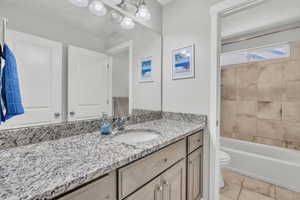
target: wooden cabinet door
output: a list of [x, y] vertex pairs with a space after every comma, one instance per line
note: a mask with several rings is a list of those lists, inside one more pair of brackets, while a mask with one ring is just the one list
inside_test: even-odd
[[102, 114], [102, 112], [108, 112], [109, 98], [108, 96], [109, 92], [109, 82], [108, 57], [101, 53], [73, 46], [68, 46], [68, 92], [68, 120], [71, 121], [99, 118]]
[[87, 185], [58, 199], [59, 200], [116, 200], [116, 173], [114, 172], [107, 176], [102, 178]]
[[186, 160], [184, 159], [165, 172], [162, 176], [163, 198], [163, 200], [186, 200]]
[[162, 189], [160, 177], [158, 177], [146, 185], [130, 196], [125, 199], [126, 200], [162, 200]]
[[203, 160], [202, 152], [202, 148], [200, 148], [191, 154], [190, 154], [188, 158], [188, 179], [187, 177], [188, 190], [187, 197], [188, 195], [188, 200], [200, 200], [202, 196], [202, 182], [203, 184], [202, 178], [203, 180], [202, 173], [202, 158]]

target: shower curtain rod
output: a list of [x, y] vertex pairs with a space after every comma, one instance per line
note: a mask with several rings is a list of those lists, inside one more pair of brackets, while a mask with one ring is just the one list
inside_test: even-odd
[[222, 45], [223, 46], [236, 43], [249, 40], [261, 37], [270, 35], [283, 32], [292, 30], [299, 29], [300, 27], [300, 25], [299, 25], [292, 27], [284, 28], [269, 32], [260, 34], [252, 35], [253, 36], [244, 37], [239, 39], [226, 42], [223, 42]]

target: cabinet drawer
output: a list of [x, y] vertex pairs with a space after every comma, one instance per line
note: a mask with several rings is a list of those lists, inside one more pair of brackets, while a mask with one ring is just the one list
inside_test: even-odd
[[58, 199], [59, 200], [116, 200], [116, 173], [114, 172], [100, 179], [80, 188]]
[[188, 153], [190, 153], [197, 149], [198, 148], [203, 145], [203, 131], [199, 131], [201, 132], [198, 132], [188, 137]]
[[133, 192], [146, 183], [161, 173], [169, 167], [174, 164], [181, 159], [185, 158], [186, 152], [186, 140], [182, 140], [165, 148], [155, 153], [129, 165], [120, 169], [118, 175], [119, 183], [118, 181], [119, 187], [119, 199], [123, 199], [128, 195]]

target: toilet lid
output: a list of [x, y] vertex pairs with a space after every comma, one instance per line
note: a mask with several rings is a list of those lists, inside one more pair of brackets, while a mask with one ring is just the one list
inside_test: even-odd
[[229, 154], [223, 151], [220, 151], [220, 161], [222, 162], [226, 162], [230, 160], [230, 158]]

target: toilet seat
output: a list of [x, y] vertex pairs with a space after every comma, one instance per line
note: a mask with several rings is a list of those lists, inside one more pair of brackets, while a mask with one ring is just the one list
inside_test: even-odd
[[230, 158], [229, 154], [223, 151], [220, 151], [220, 163], [223, 165], [225, 165], [230, 162], [231, 158]]

